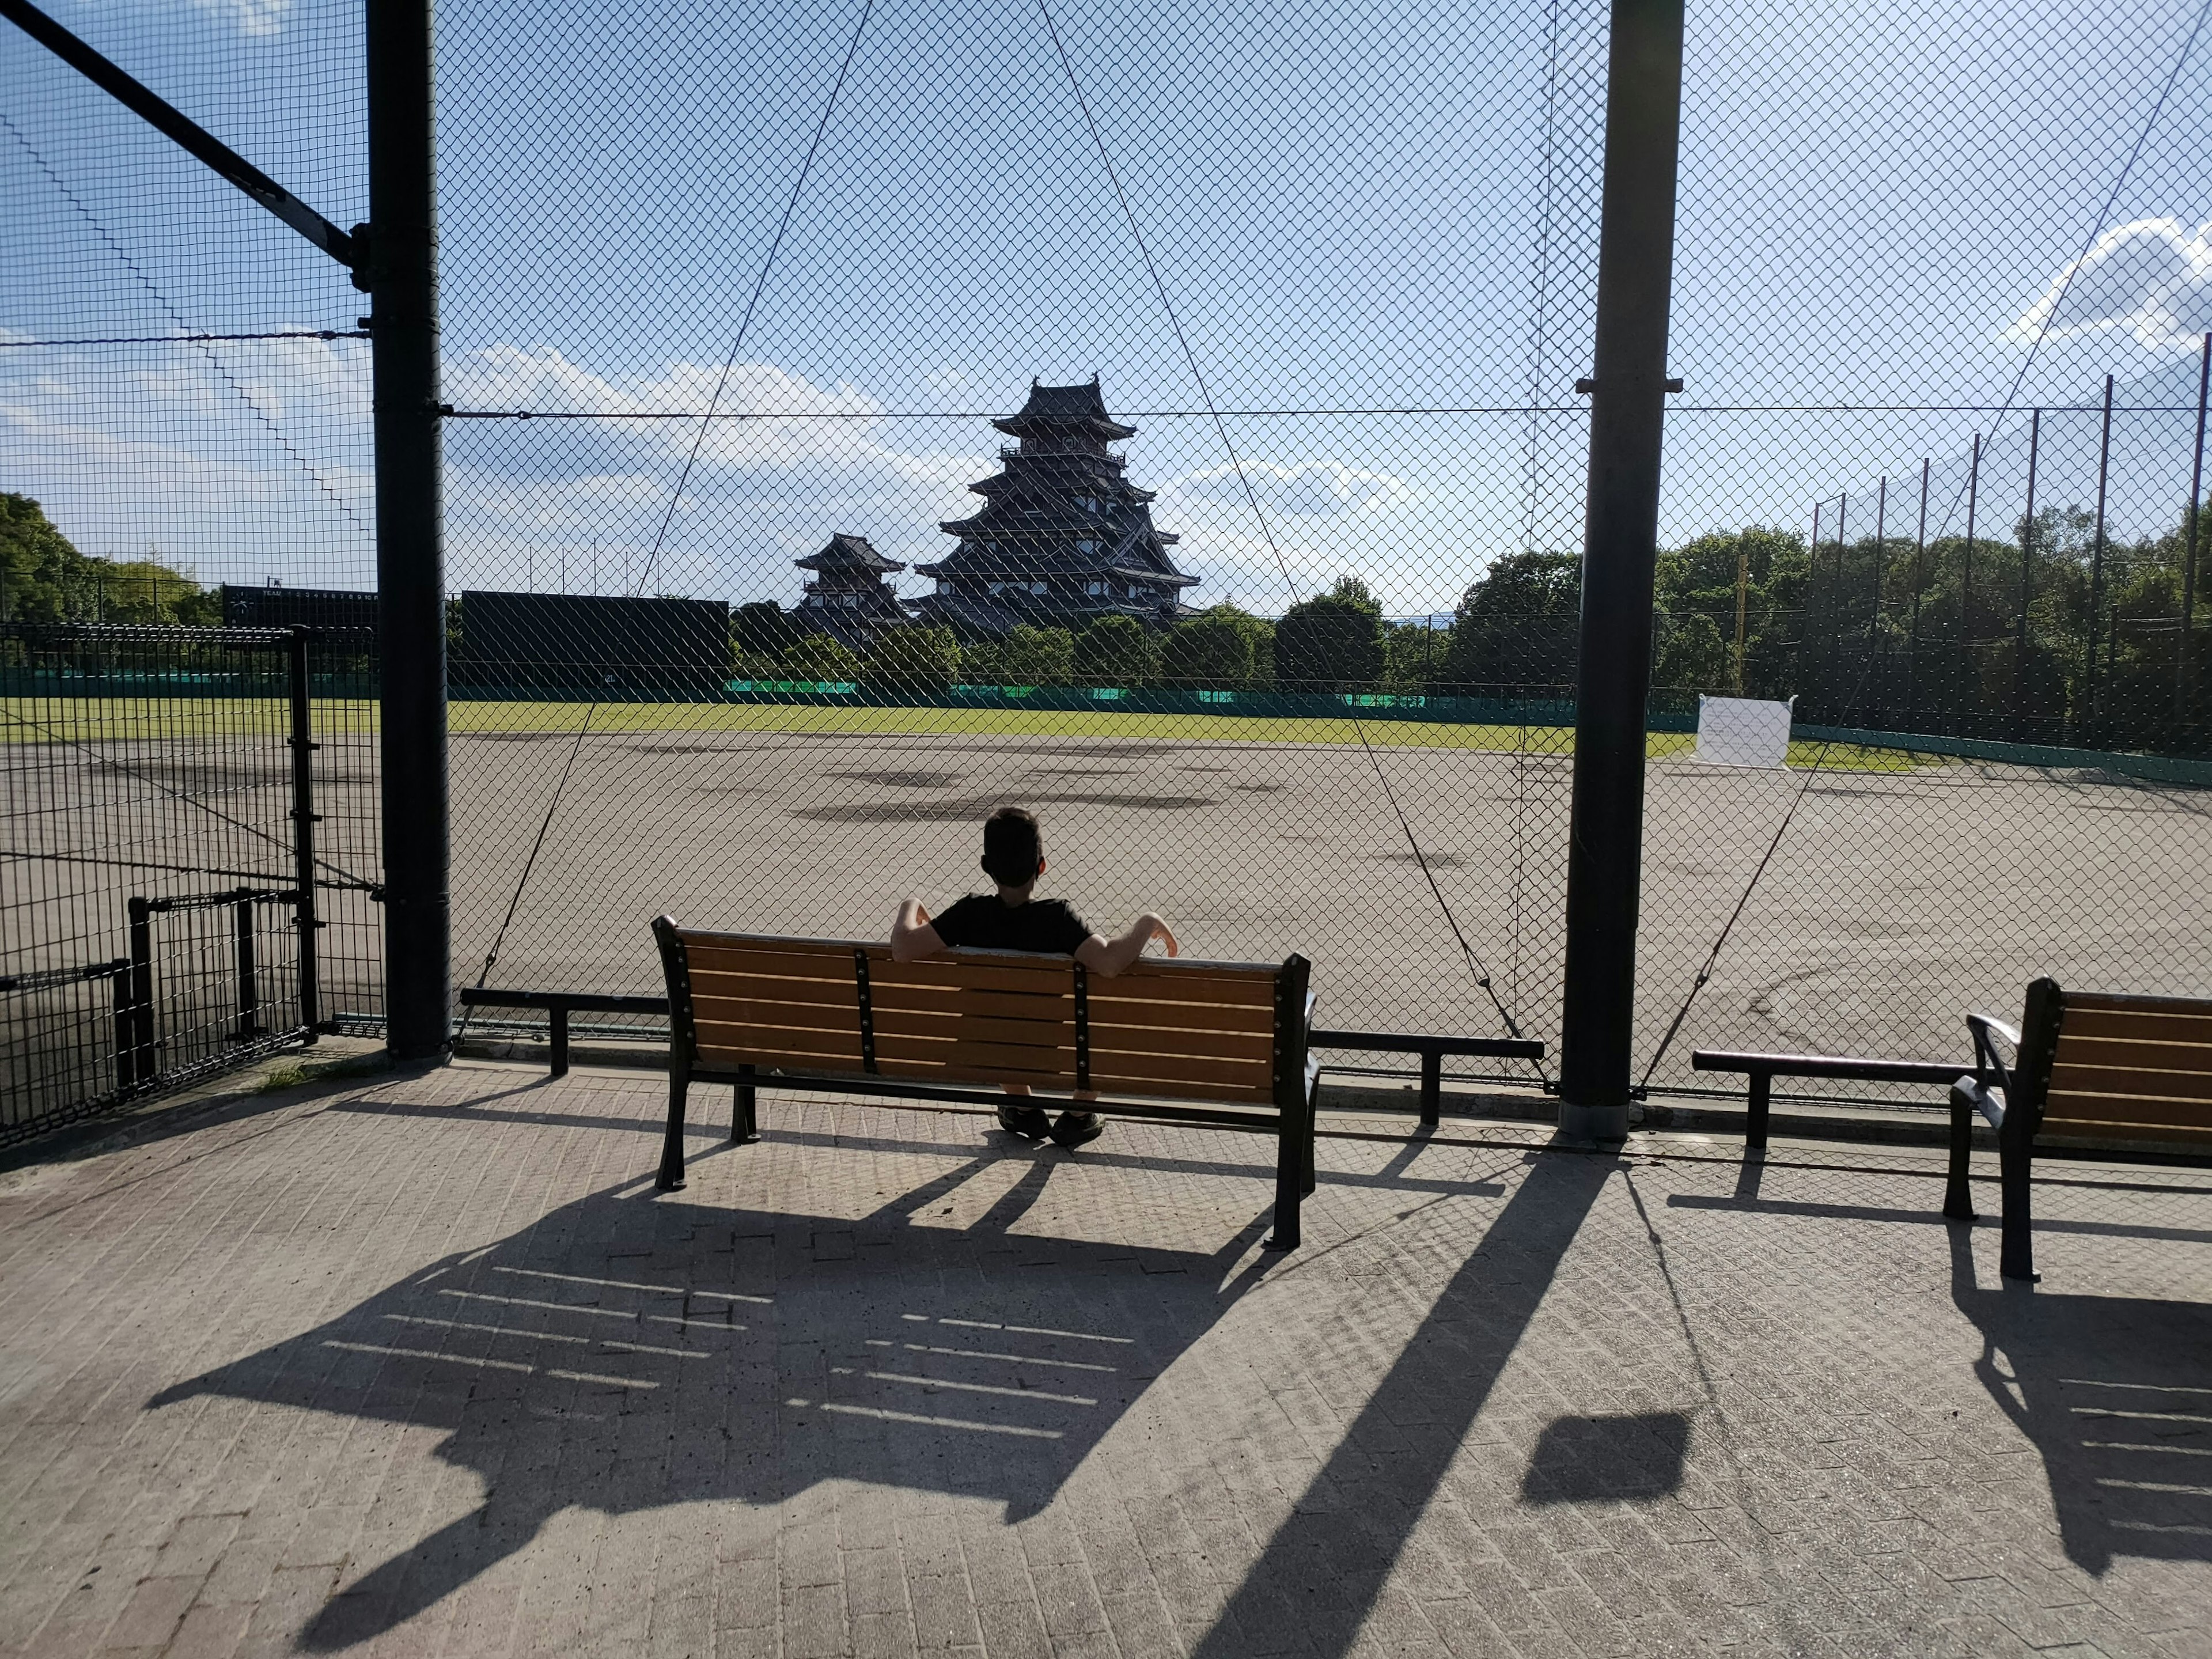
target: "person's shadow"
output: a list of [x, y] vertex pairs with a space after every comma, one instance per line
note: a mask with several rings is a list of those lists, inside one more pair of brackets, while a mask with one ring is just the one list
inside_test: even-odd
[[1970, 1226], [1954, 1223], [1950, 1227], [1954, 1301], [1982, 1335], [1984, 1346], [1973, 1370], [1991, 1397], [2037, 1448], [2043, 1459], [2064, 1550], [2070, 1561], [2094, 1575], [2104, 1575], [2116, 1555], [2185, 1561], [2212, 1561], [2212, 1307], [2193, 1303], [2045, 1292], [2027, 1284], [2001, 1279], [1987, 1289], [1977, 1284]]
[[968, 1225], [951, 1219], [966, 1183], [1000, 1161], [994, 1152], [969, 1160], [859, 1219], [657, 1200], [635, 1183], [576, 1200], [492, 1247], [447, 1257], [313, 1329], [161, 1392], [154, 1408], [210, 1393], [443, 1431], [435, 1455], [481, 1476], [483, 1506], [374, 1567], [320, 1610], [300, 1643], [325, 1652], [389, 1630], [525, 1547], [552, 1516], [572, 1505], [618, 1513], [704, 1498], [771, 1504], [823, 1480], [848, 1480], [1001, 1500], [1010, 1522], [1032, 1516], [1145, 1389], [1260, 1278], [1260, 1262], [1237, 1268], [1266, 1227], [1266, 1210], [1212, 1252], [1164, 1250], [1015, 1234], [1011, 1230], [1042, 1193], [1054, 1164], [1043, 1157]]

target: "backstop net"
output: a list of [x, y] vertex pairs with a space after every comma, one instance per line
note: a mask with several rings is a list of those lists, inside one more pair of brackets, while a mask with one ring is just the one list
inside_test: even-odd
[[[1605, 6], [982, 4], [857, 0], [845, 7], [443, 8], [439, 55], [456, 970], [465, 984], [635, 993], [658, 988], [648, 921], [876, 938], [909, 894], [935, 907], [979, 886], [980, 821], [1001, 803], [1041, 814], [1054, 890], [1102, 927], [1157, 909], [1202, 957], [1311, 959], [1328, 1025], [1557, 1037], [1607, 44]], [[2033, 974], [2112, 988], [2212, 994], [2201, 499], [2212, 52], [2192, 5], [1985, 9], [1937, 0], [1850, 11], [1693, 10], [1689, 25], [1649, 758], [1638, 1069], [1654, 1091], [1689, 1089], [1698, 1045], [1963, 1056], [1965, 1012], [2012, 1004]], [[191, 554], [198, 582], [358, 592], [370, 585], [363, 357], [343, 277], [52, 65], [18, 53], [0, 73], [9, 189], [40, 251], [5, 271], [11, 489], [88, 555]], [[359, 203], [358, 26], [349, 9], [306, 1], [84, 18], [83, 32], [311, 198]], [[1699, 739], [1720, 699], [1788, 706], [1787, 745], [1747, 765]]]

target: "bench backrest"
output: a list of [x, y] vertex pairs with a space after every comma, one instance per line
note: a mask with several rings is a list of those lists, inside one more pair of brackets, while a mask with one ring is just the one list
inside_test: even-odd
[[1306, 963], [1297, 956], [1279, 966], [1145, 958], [1112, 979], [1086, 973], [1069, 957], [961, 949], [899, 964], [885, 944], [717, 933], [682, 927], [665, 916], [653, 924], [668, 980], [673, 1042], [690, 1044], [686, 1061], [718, 1069], [743, 1066], [815, 1073], [871, 1073], [901, 1080], [961, 1085], [1023, 1083], [1043, 1091], [1078, 1090], [1247, 1103], [1277, 1102], [1279, 1080], [1294, 1072], [1303, 1087]]
[[2028, 1090], [2041, 1096], [2037, 1133], [2065, 1138], [2158, 1141], [2212, 1148], [2212, 1001], [2066, 991], [2047, 980], [2031, 987], [2022, 1030], [2021, 1060]]

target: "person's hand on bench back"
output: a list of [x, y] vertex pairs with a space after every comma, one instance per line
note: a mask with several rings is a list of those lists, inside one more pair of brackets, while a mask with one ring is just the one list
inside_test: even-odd
[[1179, 944], [1165, 921], [1153, 913], [1145, 913], [1123, 933], [1110, 939], [1094, 933], [1077, 947], [1074, 957], [1084, 968], [1103, 977], [1113, 977], [1125, 971], [1139, 958], [1146, 944], [1155, 938], [1160, 939], [1169, 957], [1179, 956]]

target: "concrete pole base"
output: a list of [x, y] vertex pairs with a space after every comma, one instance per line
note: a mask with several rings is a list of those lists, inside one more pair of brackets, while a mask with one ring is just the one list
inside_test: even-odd
[[1579, 1105], [1563, 1102], [1559, 1107], [1558, 1126], [1561, 1136], [1571, 1139], [1601, 1141], [1625, 1141], [1629, 1130], [1629, 1108], [1626, 1103], [1614, 1105]]

